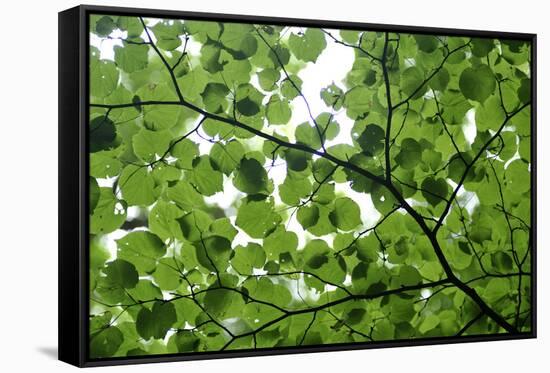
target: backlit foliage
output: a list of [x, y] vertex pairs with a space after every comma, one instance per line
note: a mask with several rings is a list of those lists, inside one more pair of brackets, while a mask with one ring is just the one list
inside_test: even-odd
[[[89, 138], [90, 166], [90, 290], [89, 351], [92, 358], [328, 344], [527, 332], [531, 331], [531, 117], [530, 42], [398, 33], [174, 20], [98, 15], [90, 17], [90, 37], [95, 41], [89, 49], [90, 99]], [[333, 47], [352, 54], [349, 72], [310, 97], [303, 93], [308, 84], [303, 73]]]

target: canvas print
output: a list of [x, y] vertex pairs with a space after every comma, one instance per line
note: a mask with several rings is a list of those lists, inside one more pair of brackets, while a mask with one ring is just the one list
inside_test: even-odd
[[88, 134], [89, 180], [89, 288], [88, 351], [90, 359], [241, 350], [274, 350], [294, 347], [403, 341], [530, 333], [533, 329], [531, 195], [531, 103], [532, 45], [529, 41], [396, 32], [92, 14], [89, 18], [89, 111]]

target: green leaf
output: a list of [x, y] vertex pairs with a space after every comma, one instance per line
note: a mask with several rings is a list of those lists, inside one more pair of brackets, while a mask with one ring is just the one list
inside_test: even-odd
[[117, 26], [122, 30], [127, 32], [127, 36], [131, 38], [140, 36], [143, 31], [143, 26], [138, 17], [134, 17], [124, 16], [119, 16], [117, 20]]
[[150, 131], [146, 129], [141, 129], [132, 139], [132, 143], [135, 154], [142, 160], [149, 163], [154, 161], [164, 155], [170, 144], [172, 137], [168, 131]]
[[147, 231], [134, 231], [115, 241], [118, 248], [117, 258], [123, 259], [131, 263], [137, 268], [140, 273], [148, 273], [154, 270], [158, 259], [166, 253], [166, 249], [159, 237]]
[[273, 209], [273, 202], [269, 200], [250, 200], [245, 202], [239, 207], [236, 220], [236, 225], [245, 231], [251, 238], [263, 238], [270, 231], [280, 222], [281, 218]]
[[235, 101], [236, 101], [236, 109], [243, 115], [249, 117], [253, 116], [259, 113], [262, 102], [264, 95], [259, 92], [255, 87], [250, 84], [241, 84], [237, 89]]
[[251, 79], [251, 73], [252, 67], [250, 62], [246, 59], [242, 60], [234, 59], [231, 57], [226, 57], [229, 59], [224, 61], [224, 75], [225, 79], [224, 84], [230, 87], [235, 86], [242, 83], [248, 83]]
[[119, 174], [121, 169], [122, 169], [122, 165], [120, 161], [102, 152], [90, 154], [90, 176], [97, 178], [107, 178], [112, 177]]
[[291, 117], [292, 113], [291, 109], [288, 102], [277, 95], [272, 95], [267, 105], [266, 112], [266, 116], [269, 124], [275, 125], [284, 124], [288, 123]]
[[275, 89], [276, 85], [280, 78], [280, 71], [273, 69], [264, 69], [258, 73], [258, 78], [260, 86], [263, 90], [267, 91], [271, 91]]
[[428, 81], [428, 84], [432, 89], [440, 91], [445, 91], [449, 83], [451, 78], [449, 73], [447, 69], [443, 67]]
[[[162, 293], [159, 287], [154, 284], [151, 280], [145, 279], [140, 279], [137, 285], [133, 288], [127, 290], [127, 295], [137, 302], [149, 301], [157, 299], [162, 299], [163, 297]], [[146, 307], [150, 309], [153, 303], [146, 303]], [[139, 311], [136, 309], [131, 311], [134, 315]]]
[[215, 113], [224, 111], [228, 103], [226, 99], [227, 94], [229, 93], [229, 89], [224, 84], [218, 83], [208, 83], [205, 88], [201, 95], [204, 104], [206, 109], [211, 112]]
[[171, 258], [161, 258], [153, 274], [153, 278], [155, 282], [158, 286], [164, 290], [173, 290], [179, 287], [181, 280], [181, 275], [178, 269], [179, 262], [178, 264], [175, 259]]
[[178, 219], [183, 235], [188, 241], [198, 241], [202, 237], [204, 232], [208, 230], [209, 227], [212, 222], [212, 219], [209, 214], [206, 213], [200, 209], [195, 209]]
[[506, 186], [509, 190], [513, 190], [517, 193], [524, 193], [530, 189], [530, 181], [531, 179], [529, 170], [528, 165], [519, 159], [514, 161], [509, 164], [505, 171], [504, 176], [506, 182]]
[[209, 229], [213, 234], [222, 236], [232, 241], [238, 233], [238, 232], [234, 227], [229, 218], [224, 217], [213, 221], [209, 228]]
[[370, 124], [365, 127], [362, 133], [358, 136], [356, 140], [359, 145], [367, 154], [372, 155], [376, 155], [383, 151], [384, 147], [385, 133], [383, 129], [379, 126], [375, 124]]
[[112, 232], [120, 227], [126, 219], [127, 209], [126, 203], [117, 199], [113, 193], [112, 189], [101, 187], [100, 192], [99, 199], [90, 218], [90, 232], [93, 234], [106, 234]]
[[292, 33], [289, 38], [289, 46], [291, 51], [296, 58], [308, 62], [316, 62], [318, 57], [327, 45], [324, 34], [321, 30], [313, 28], [307, 28], [303, 34], [297, 34]]
[[244, 301], [241, 295], [235, 292], [225, 289], [215, 289], [215, 288], [208, 291], [204, 297], [204, 307], [210, 311], [208, 312], [221, 319], [229, 318], [241, 315], [242, 309], [244, 305]]
[[352, 229], [361, 224], [360, 209], [358, 205], [351, 199], [347, 197], [343, 197], [335, 200], [333, 209], [329, 215], [330, 220], [334, 226], [342, 230], [347, 231]]
[[105, 37], [109, 35], [113, 32], [116, 27], [116, 25], [112, 17], [108, 16], [102, 16], [102, 17], [98, 19], [95, 23], [95, 31], [97, 35], [101, 37]]
[[160, 339], [164, 338], [168, 331], [177, 320], [176, 312], [173, 303], [156, 301], [151, 310], [143, 306], [139, 311], [136, 321], [136, 328], [139, 335], [147, 341], [151, 338]]
[[470, 67], [465, 69], [460, 75], [459, 86], [462, 93], [466, 98], [477, 101], [483, 104], [487, 98], [495, 91], [496, 85], [496, 81], [493, 73], [489, 66], [483, 64], [476, 67]]
[[473, 55], [480, 58], [487, 56], [494, 48], [495, 46], [494, 41], [493, 39], [477, 38], [472, 38], [471, 42], [472, 46], [471, 50]]
[[446, 180], [441, 178], [428, 177], [421, 183], [422, 194], [427, 201], [433, 206], [436, 206], [447, 198], [449, 191], [449, 186]]
[[218, 271], [224, 271], [228, 264], [231, 252], [231, 243], [227, 238], [213, 235], [208, 237], [200, 238], [194, 243], [198, 262], [204, 267], [213, 272]]
[[138, 281], [138, 274], [134, 265], [124, 260], [116, 259], [115, 261], [108, 263], [106, 268], [104, 270], [108, 280], [115, 285], [128, 289], [134, 288]]
[[253, 275], [253, 268], [262, 268], [265, 263], [266, 259], [266, 255], [263, 249], [260, 245], [253, 243], [249, 243], [246, 247], [238, 245], [235, 249], [235, 253], [231, 260], [231, 264], [234, 269], [240, 274], [245, 275]]
[[276, 230], [269, 234], [263, 241], [263, 246], [268, 259], [273, 260], [279, 260], [279, 254], [289, 252], [291, 253], [295, 251], [298, 246], [298, 239], [297, 234], [291, 231], [287, 231], [283, 226], [278, 226]]
[[146, 45], [132, 44], [128, 44], [123, 46], [118, 46], [118, 45], [113, 48], [114, 52], [114, 58], [115, 62], [119, 68], [128, 73], [132, 73], [136, 71], [142, 70], [147, 67], [148, 63], [148, 55], [149, 47]]
[[435, 315], [428, 315], [422, 322], [419, 327], [419, 330], [421, 333], [425, 333], [431, 330], [436, 327], [440, 322], [440, 318]]
[[190, 183], [194, 185], [199, 192], [207, 196], [210, 196], [223, 190], [223, 174], [213, 168], [209, 156], [201, 156], [194, 159], [192, 163], [192, 170], [188, 173]]
[[[223, 24], [215, 22], [209, 22], [190, 20], [186, 20], [184, 25], [187, 30], [191, 35], [199, 36], [207, 37], [213, 40], [218, 40], [220, 35], [221, 29]], [[204, 41], [204, 37], [199, 40]]]
[[320, 95], [324, 102], [327, 106], [331, 106], [337, 109], [342, 105], [342, 100], [344, 92], [338, 86], [333, 83], [327, 87], [322, 89]]
[[198, 144], [186, 138], [181, 141], [179, 141], [172, 146], [170, 150], [171, 155], [178, 159], [176, 164], [179, 168], [186, 169], [192, 169], [193, 160], [200, 154]]
[[502, 124], [505, 119], [506, 115], [502, 107], [500, 100], [497, 96], [491, 96], [481, 105], [476, 108], [475, 117], [476, 123], [476, 127], [478, 131], [484, 131], [490, 129], [496, 130]]
[[[220, 39], [223, 45], [232, 50], [240, 52], [243, 58], [251, 57], [256, 51], [258, 46], [258, 42], [254, 36], [253, 31], [253, 26], [247, 24], [229, 23], [225, 23], [223, 32]], [[239, 54], [238, 57], [242, 57]]]
[[301, 150], [293, 149], [286, 149], [284, 154], [287, 166], [291, 170], [299, 172], [305, 170], [308, 166], [308, 162], [312, 155]]
[[179, 37], [182, 32], [182, 26], [181, 22], [174, 22], [162, 21], [155, 24], [151, 29], [157, 41], [157, 46], [161, 49], [169, 51], [172, 51], [177, 48], [182, 44], [180, 37]]
[[237, 102], [236, 105], [237, 110], [242, 114], [246, 116], [252, 116], [256, 114], [260, 111], [259, 105], [255, 102], [250, 99], [250, 98], [245, 97]]
[[231, 174], [237, 167], [240, 163], [245, 153], [245, 149], [239, 141], [235, 140], [232, 140], [224, 144], [216, 142], [210, 151], [210, 156], [211, 160], [215, 163], [218, 169], [227, 175]]
[[268, 193], [268, 178], [267, 173], [262, 165], [254, 158], [243, 158], [240, 162], [237, 172], [233, 181], [233, 183], [237, 189], [247, 194]]
[[91, 120], [89, 129], [90, 137], [90, 152], [94, 153], [103, 150], [108, 150], [113, 148], [117, 145], [115, 140], [117, 135], [115, 126], [112, 120], [105, 116], [100, 116]]
[[417, 268], [411, 266], [405, 265], [400, 268], [399, 272], [398, 283], [402, 286], [414, 286], [422, 282], [422, 278]]
[[484, 298], [491, 302], [495, 302], [499, 300], [503, 297], [507, 295], [511, 289], [510, 288], [509, 280], [505, 278], [494, 278], [489, 281], [485, 287], [483, 294]]
[[423, 96], [427, 89], [426, 84], [423, 84], [424, 80], [423, 74], [419, 68], [415, 66], [413, 66], [406, 69], [402, 72], [401, 79], [401, 88], [405, 95], [410, 96], [414, 94], [413, 99], [418, 98]]
[[523, 104], [528, 103], [531, 99], [531, 80], [529, 79], [522, 79], [521, 82], [520, 86], [518, 89], [518, 97]]
[[290, 74], [288, 78], [283, 79], [280, 85], [280, 89], [281, 93], [286, 99], [291, 100], [299, 96], [299, 89], [301, 92], [303, 81], [296, 75]]
[[91, 96], [103, 98], [108, 96], [117, 88], [119, 79], [119, 72], [113, 62], [105, 60], [101, 60], [90, 64], [90, 79], [95, 83], [90, 86], [90, 92]]
[[280, 44], [277, 44], [270, 49], [268, 55], [269, 58], [272, 62], [272, 66], [278, 69], [281, 65], [285, 66], [284, 65], [288, 64], [290, 59], [290, 55], [289, 50]]
[[113, 356], [117, 351], [122, 343], [124, 339], [124, 337], [120, 330], [116, 326], [112, 326], [104, 329], [90, 337], [90, 354], [92, 358], [99, 357], [104, 358]]
[[178, 82], [183, 95], [189, 99], [195, 100], [199, 98], [209, 80], [209, 77], [205, 71], [202, 68], [198, 67], [192, 70], [186, 74], [182, 77], [178, 79]]
[[123, 170], [119, 179], [118, 184], [122, 192], [122, 196], [129, 205], [140, 205], [147, 206], [152, 204], [156, 198], [154, 190], [155, 183], [154, 180], [148, 171], [146, 167], [132, 165], [128, 165]]
[[89, 188], [89, 213], [92, 214], [99, 201], [101, 192], [98, 184], [96, 179], [90, 176], [89, 181], [90, 179]]
[[178, 208], [175, 204], [159, 200], [151, 210], [150, 212], [148, 221], [150, 230], [164, 241], [171, 239], [181, 238], [181, 231], [177, 219], [183, 215], [183, 211]]
[[321, 139], [324, 139], [319, 134], [322, 130], [317, 131], [315, 127], [306, 122], [297, 126], [295, 132], [296, 141], [312, 148], [313, 149], [317, 149], [321, 148]]
[[303, 206], [298, 209], [297, 216], [298, 221], [302, 226], [305, 230], [311, 227], [316, 225], [319, 220], [319, 209], [314, 203], [310, 206]]
[[184, 180], [179, 180], [174, 186], [167, 189], [166, 192], [166, 196], [176, 204], [180, 208], [185, 211], [190, 211], [196, 208], [201, 208], [204, 206], [203, 197], [191, 184]]
[[[144, 125], [146, 128], [154, 131], [158, 131], [172, 128], [185, 119], [186, 114], [181, 106], [177, 105], [147, 105], [142, 106]], [[168, 84], [150, 84], [143, 87], [138, 91], [141, 100], [146, 101], [150, 100], [157, 101], [166, 101], [177, 100], [177, 97], [171, 88]]]
[[347, 115], [353, 119], [357, 119], [363, 116], [370, 111], [373, 105], [373, 92], [364, 86], [357, 86], [345, 93], [344, 99], [344, 106], [347, 110]]
[[200, 62], [204, 70], [212, 74], [218, 73], [223, 70], [223, 65], [220, 63], [221, 47], [215, 44], [205, 44], [201, 46], [200, 55]]
[[180, 331], [175, 334], [171, 337], [174, 341], [174, 343], [177, 347], [177, 352], [183, 353], [186, 352], [192, 352], [197, 350], [200, 344], [200, 340], [193, 332], [189, 331]]
[[104, 313], [96, 315], [92, 315], [89, 320], [90, 326], [90, 330], [91, 334], [94, 334], [104, 329], [109, 326], [109, 322], [110, 324], [112, 317], [112, 313], [109, 311], [104, 312]]
[[434, 36], [428, 35], [414, 35], [414, 37], [418, 46], [418, 49], [426, 53], [430, 53], [434, 52], [437, 48], [439, 44], [439, 43], [438, 39]]
[[464, 118], [467, 112], [471, 109], [471, 105], [465, 97], [458, 91], [450, 89], [446, 90], [440, 99], [442, 108], [442, 116], [446, 123], [447, 124], [462, 124]]
[[284, 182], [279, 185], [279, 195], [282, 201], [286, 204], [290, 206], [298, 205], [302, 198], [306, 198], [310, 195], [311, 191], [311, 183], [308, 178], [304, 178], [294, 177], [287, 175]]
[[355, 325], [360, 324], [364, 317], [365, 317], [366, 311], [365, 309], [361, 308], [355, 308], [347, 312], [345, 319], [350, 325]]
[[395, 159], [400, 166], [405, 169], [412, 169], [420, 162], [422, 155], [422, 149], [420, 144], [415, 140], [411, 138], [407, 138], [402, 140], [401, 145], [401, 149], [399, 153]]

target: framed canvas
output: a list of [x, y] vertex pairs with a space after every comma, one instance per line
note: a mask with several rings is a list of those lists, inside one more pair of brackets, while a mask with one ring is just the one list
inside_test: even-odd
[[528, 338], [536, 337], [535, 236], [536, 35], [528, 34], [122, 8], [81, 6], [59, 13], [59, 359], [78, 366], [105, 365]]

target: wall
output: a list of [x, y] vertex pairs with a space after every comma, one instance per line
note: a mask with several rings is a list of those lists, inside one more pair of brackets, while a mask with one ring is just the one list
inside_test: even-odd
[[[0, 307], [2, 371], [11, 372], [37, 368], [43, 371], [63, 372], [75, 369], [55, 360], [57, 327], [56, 305], [57, 241], [56, 225], [57, 193], [57, 92], [57, 11], [77, 5], [76, 1], [3, 1], [2, 6], [0, 76], [1, 113], [0, 118], [0, 199], [1, 203], [0, 268], [1, 300]], [[538, 145], [539, 230], [538, 241], [539, 338], [535, 340], [452, 345], [241, 359], [111, 368], [111, 371], [142, 372], [151, 369], [161, 372], [185, 369], [190, 372], [247, 371], [278, 372], [302, 370], [333, 371], [340, 369], [437, 372], [492, 371], [499, 372], [530, 371], [547, 362], [550, 333], [548, 319], [548, 283], [550, 271], [541, 270], [541, 265], [548, 262], [549, 257], [545, 249], [550, 242], [544, 232], [548, 215], [548, 197], [543, 193], [549, 186], [547, 167], [550, 151], [544, 140], [549, 138], [549, 127], [545, 126], [549, 113], [545, 103], [548, 99], [549, 76], [544, 67], [550, 64], [550, 29], [543, 1], [494, 1], [464, 0], [452, 2], [395, 0], [374, 2], [343, 0], [329, 2], [285, 0], [272, 1], [206, 0], [198, 2], [166, 1], [149, 2], [141, 0], [111, 2], [96, 0], [95, 4], [158, 8], [367, 22], [527, 32], [538, 33], [538, 87]]]

